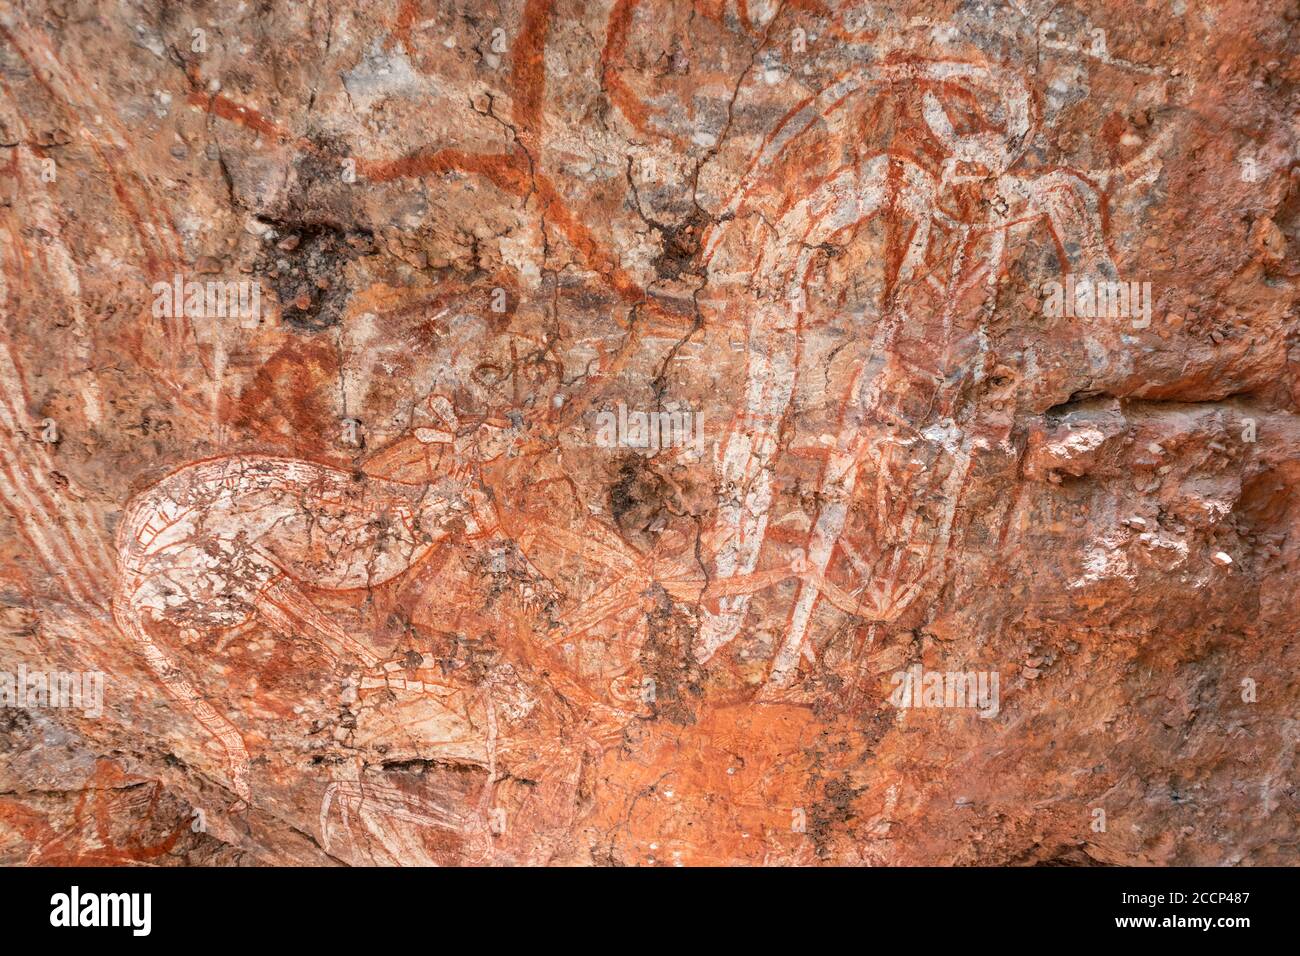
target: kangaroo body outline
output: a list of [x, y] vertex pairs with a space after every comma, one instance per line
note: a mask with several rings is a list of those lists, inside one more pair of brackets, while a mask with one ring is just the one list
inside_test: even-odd
[[241, 628], [256, 616], [281, 634], [305, 629], [341, 657], [352, 656], [371, 669], [380, 663], [378, 657], [311, 602], [297, 582], [337, 591], [382, 585], [405, 572], [431, 549], [458, 532], [479, 534], [490, 506], [484, 496], [458, 477], [444, 476], [428, 483], [406, 484], [300, 459], [268, 455], [236, 455], [194, 462], [179, 469], [130, 500], [117, 531], [119, 575], [112, 602], [113, 617], [120, 630], [135, 644], [168, 692], [222, 747], [234, 792], [247, 804], [249, 754], [237, 728], [206, 701], [151, 633], [146, 621], [168, 624], [182, 632]]

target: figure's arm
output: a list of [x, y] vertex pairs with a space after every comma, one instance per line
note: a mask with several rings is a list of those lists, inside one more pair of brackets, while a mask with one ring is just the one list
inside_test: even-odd
[[1111, 280], [1118, 279], [1117, 270], [1108, 250], [1103, 226], [1105, 215], [1104, 198], [1089, 182], [1076, 174], [1058, 170], [1043, 175], [1031, 186], [1033, 203], [1047, 218], [1062, 258], [1062, 268], [1077, 276]]
[[898, 272], [890, 281], [904, 280], [923, 259], [934, 203], [935, 182], [927, 170], [903, 157], [878, 154], [852, 167], [844, 168], [790, 208], [781, 218], [764, 248], [755, 277], [758, 284], [776, 294], [792, 298], [798, 296], [812, 258], [825, 243], [885, 210], [911, 221], [913, 226], [903, 260], [897, 264]]

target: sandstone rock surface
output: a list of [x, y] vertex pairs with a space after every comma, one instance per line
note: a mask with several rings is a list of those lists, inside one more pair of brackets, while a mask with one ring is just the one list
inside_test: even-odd
[[0, 14], [0, 694], [0, 862], [151, 864], [1296, 864], [1298, 840], [1300, 463], [1298, 7], [1294, 0], [842, 3], [837, 0], [400, 0], [254, 4], [5, 0]]

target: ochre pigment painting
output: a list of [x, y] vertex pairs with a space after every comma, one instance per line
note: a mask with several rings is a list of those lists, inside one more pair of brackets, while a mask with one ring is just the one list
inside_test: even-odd
[[1300, 7], [1292, 0], [930, 0], [398, 0], [283, 3], [3, 0], [0, 25], [0, 863], [15, 865], [801, 866], [1297, 864], [1300, 625]]

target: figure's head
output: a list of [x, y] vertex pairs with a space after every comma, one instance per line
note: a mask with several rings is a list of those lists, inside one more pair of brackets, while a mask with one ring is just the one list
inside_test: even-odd
[[994, 175], [1004, 174], [1023, 154], [1028, 144], [1032, 127], [1031, 98], [1027, 87], [1020, 77], [1008, 71], [973, 68], [968, 78], [975, 88], [993, 86], [999, 97], [1001, 115], [994, 130], [962, 134], [957, 133], [948, 112], [936, 94], [929, 89], [923, 94], [922, 111], [925, 121], [931, 132], [948, 150], [951, 161], [981, 166]]

